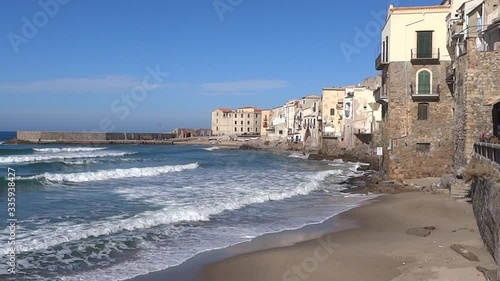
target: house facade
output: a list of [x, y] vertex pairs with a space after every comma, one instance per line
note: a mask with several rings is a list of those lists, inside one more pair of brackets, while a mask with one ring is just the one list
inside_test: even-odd
[[500, 1], [496, 0], [486, 0], [484, 1], [471, 1], [465, 2], [447, 16], [448, 40], [448, 48], [452, 57], [452, 62], [447, 70], [447, 84], [453, 94], [454, 104], [453, 110], [455, 114], [454, 125], [456, 129], [455, 138], [454, 170], [458, 171], [472, 160], [473, 144], [486, 135], [500, 137], [500, 82], [500, 38], [498, 6]]
[[343, 117], [342, 121], [343, 125], [343, 132], [342, 136], [343, 147], [351, 149], [361, 144], [369, 144], [372, 142], [373, 134], [379, 129], [379, 125], [382, 120], [381, 105], [375, 102], [373, 91], [364, 87], [356, 87], [346, 88], [344, 92], [344, 108], [342, 111]]
[[215, 109], [212, 113], [212, 120], [211, 125], [212, 131], [212, 135], [217, 136], [228, 135], [255, 134], [260, 134], [261, 130], [262, 114], [262, 110], [257, 108], [248, 106], [249, 107], [243, 107], [235, 110], [224, 108]]
[[454, 147], [453, 143], [454, 123], [452, 106], [454, 101], [446, 82], [446, 70], [451, 62], [446, 40], [447, 36], [446, 18], [452, 7], [444, 2], [442, 5], [432, 6], [400, 7], [390, 6], [381, 37], [381, 51], [375, 62], [376, 69], [382, 71], [382, 84], [373, 94], [382, 111], [381, 137], [379, 145], [383, 148], [383, 156], [382, 167], [390, 177], [398, 179], [438, 176], [451, 172]]
[[318, 147], [320, 144], [320, 136], [322, 129], [321, 96], [317, 95], [309, 95], [302, 98], [298, 103], [294, 119], [294, 128], [291, 133], [294, 141], [302, 141], [308, 147]]
[[322, 93], [322, 114], [323, 130], [322, 134], [323, 138], [331, 138], [338, 139], [342, 137], [343, 131], [343, 114], [344, 102], [345, 88], [323, 88]]

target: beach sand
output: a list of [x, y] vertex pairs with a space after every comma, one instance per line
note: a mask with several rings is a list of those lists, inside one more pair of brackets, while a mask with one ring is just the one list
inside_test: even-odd
[[[365, 206], [353, 209], [338, 216], [335, 221], [357, 222], [359, 227], [352, 228], [327, 234], [319, 238], [284, 247], [258, 251], [233, 257], [207, 265], [202, 269], [201, 280], [212, 281], [280, 280], [289, 281], [309, 280], [322, 281], [377, 280], [410, 281], [420, 280], [461, 281], [485, 281], [484, 275], [475, 268], [480, 266], [492, 269], [496, 266], [491, 256], [487, 252], [479, 235], [470, 203], [458, 202], [445, 195], [418, 193], [397, 194], [380, 197]], [[480, 262], [471, 262], [449, 248], [454, 244], [461, 244], [479, 257]], [[436, 226], [429, 236], [423, 237], [406, 234], [408, 229], [427, 226]], [[331, 224], [333, 220], [328, 220], [323, 224]]]

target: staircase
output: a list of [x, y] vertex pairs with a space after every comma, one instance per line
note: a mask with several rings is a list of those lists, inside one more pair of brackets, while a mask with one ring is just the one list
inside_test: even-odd
[[470, 192], [471, 188], [470, 185], [462, 182], [456, 182], [451, 185], [450, 192], [450, 194], [454, 199], [462, 201], [468, 201], [470, 198]]

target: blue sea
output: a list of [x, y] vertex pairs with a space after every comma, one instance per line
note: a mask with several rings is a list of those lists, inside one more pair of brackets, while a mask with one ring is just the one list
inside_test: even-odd
[[[300, 154], [275, 154], [258, 151], [225, 150], [217, 147], [124, 145], [107, 146], [21, 145], [0, 144], [0, 214], [5, 225], [0, 232], [2, 243], [0, 262], [0, 280], [7, 277], [7, 241], [9, 233], [7, 227], [7, 168], [16, 170], [16, 213], [17, 223], [16, 236], [17, 280], [123, 280], [178, 265], [200, 252], [221, 248], [247, 241], [263, 234], [298, 228], [319, 222], [358, 205], [369, 197], [340, 192], [350, 188], [344, 181], [360, 173], [355, 170], [359, 164], [339, 161], [308, 161]], [[15, 133], [0, 133], [0, 142], [12, 138]]]

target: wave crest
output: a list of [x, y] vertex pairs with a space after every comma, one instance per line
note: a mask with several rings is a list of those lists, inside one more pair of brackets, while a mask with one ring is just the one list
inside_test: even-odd
[[54, 153], [63, 152], [84, 152], [97, 151], [107, 149], [107, 147], [68, 147], [66, 148], [33, 148], [34, 151], [39, 152], [50, 152]]

